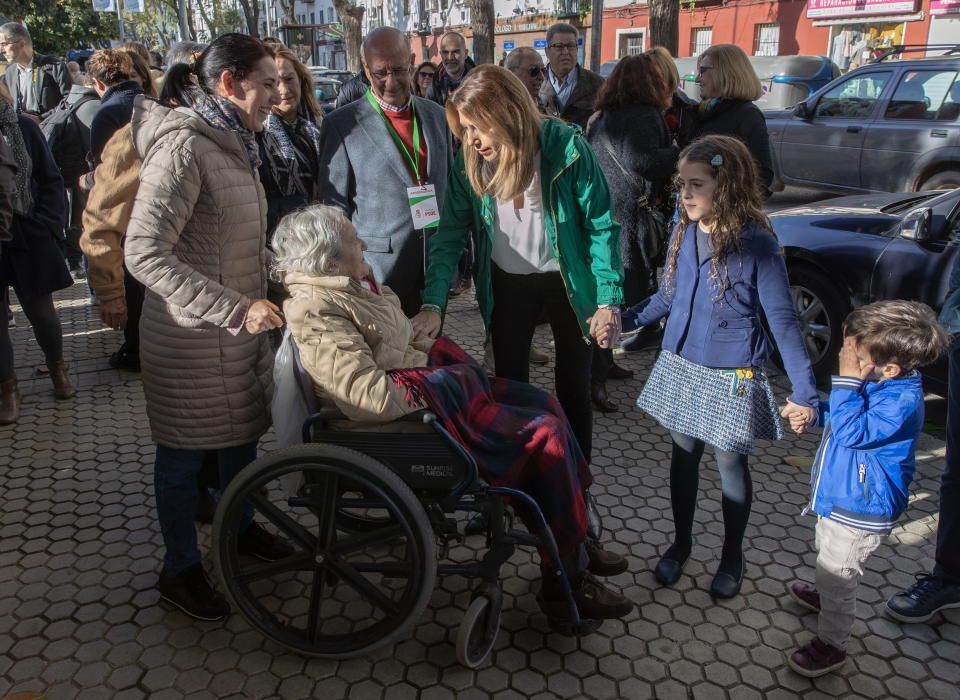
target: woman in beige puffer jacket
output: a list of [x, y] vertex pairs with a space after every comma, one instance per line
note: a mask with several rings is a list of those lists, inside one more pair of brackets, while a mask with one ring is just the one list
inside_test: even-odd
[[[181, 106], [174, 108], [140, 97], [135, 104], [132, 125], [133, 141], [142, 161], [139, 186], [124, 246], [126, 267], [147, 289], [141, 322], [141, 364], [148, 414], [156, 446], [155, 481], [158, 514], [166, 550], [159, 586], [161, 597], [198, 619], [218, 619], [230, 612], [225, 600], [212, 590], [202, 571], [193, 518], [198, 496], [196, 476], [207, 453], [216, 452], [222, 487], [256, 456], [258, 438], [268, 429], [272, 357], [265, 331], [283, 324], [276, 306], [266, 300], [266, 203], [257, 173], [259, 154], [254, 134], [273, 105], [279, 101], [277, 71], [271, 52], [254, 38], [230, 33], [215, 40], [191, 66], [175, 65], [166, 78], [163, 98]], [[271, 561], [292, 552], [289, 546], [253, 522], [239, 535], [239, 551]]]

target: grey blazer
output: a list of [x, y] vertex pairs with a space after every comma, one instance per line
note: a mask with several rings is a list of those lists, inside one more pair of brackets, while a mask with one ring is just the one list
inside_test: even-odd
[[69, 72], [64, 62], [52, 56], [34, 54], [34, 72], [33, 99], [31, 104], [20, 105], [18, 68], [14, 62], [8, 64], [4, 73], [4, 80], [13, 100], [14, 107], [22, 111], [43, 117], [56, 108], [65, 96], [69, 93], [72, 83]]
[[[407, 197], [407, 188], [415, 185], [381, 115], [363, 98], [333, 111], [323, 121], [320, 128], [319, 181], [321, 202], [338, 206], [345, 210], [368, 247], [366, 258], [379, 281], [391, 287], [400, 299], [404, 312], [410, 317], [419, 310], [424, 270], [424, 242], [420, 232], [413, 229]], [[414, 105], [426, 142], [428, 157], [428, 183], [435, 185], [441, 209], [449, 169], [452, 164], [452, 144], [443, 109], [432, 102], [414, 97]]]

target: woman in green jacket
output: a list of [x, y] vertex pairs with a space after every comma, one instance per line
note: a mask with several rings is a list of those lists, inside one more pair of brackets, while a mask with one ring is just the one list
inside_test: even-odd
[[492, 340], [497, 376], [529, 382], [529, 350], [537, 321], [544, 312], [552, 328], [556, 347], [555, 385], [557, 398], [563, 407], [585, 456], [590, 459], [592, 432], [590, 389], [591, 337], [601, 326], [619, 327], [619, 306], [622, 302], [622, 266], [619, 253], [619, 226], [613, 219], [610, 193], [591, 149], [577, 127], [541, 116], [521, 81], [506, 69], [488, 65], [475, 68], [446, 103], [447, 120], [455, 137], [464, 142], [448, 180], [438, 231], [431, 237], [422, 309], [412, 322], [419, 336], [435, 336], [439, 330], [451, 278], [472, 230], [476, 237], [476, 295], [487, 331]]

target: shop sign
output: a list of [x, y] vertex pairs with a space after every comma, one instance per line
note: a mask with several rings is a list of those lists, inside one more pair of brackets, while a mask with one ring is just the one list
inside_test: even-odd
[[951, 14], [960, 14], [960, 0], [931, 0], [930, 11], [930, 15], [935, 16], [939, 16]]
[[516, 48], [516, 45], [514, 41], [505, 41], [503, 45], [503, 50], [508, 51], [512, 50]]
[[915, 12], [917, 0], [808, 0], [806, 17], [813, 18], [840, 17], [874, 15], [884, 15]]
[[546, 39], [538, 39], [534, 41], [534, 49], [547, 49], [547, 43]]

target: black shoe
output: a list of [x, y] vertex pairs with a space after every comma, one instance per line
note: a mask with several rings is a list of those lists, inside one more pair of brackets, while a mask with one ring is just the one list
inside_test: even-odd
[[740, 591], [743, 579], [745, 568], [745, 562], [741, 557], [738, 575], [721, 570], [718, 570], [712, 582], [710, 590], [710, 595], [716, 599], [729, 599], [735, 597]]
[[628, 337], [620, 343], [621, 349], [625, 352], [636, 352], [658, 347], [662, 340], [662, 330], [657, 326], [656, 328], [642, 331], [633, 336]]
[[596, 540], [588, 538], [583, 542], [588, 558], [588, 571], [597, 576], [605, 577], [617, 575], [626, 571], [628, 567], [628, 561], [625, 557], [603, 549]]
[[591, 383], [591, 400], [595, 409], [602, 413], [613, 413], [619, 410], [617, 404], [611, 401], [608, 397], [605, 385], [598, 383]]
[[953, 608], [960, 608], [960, 584], [954, 584], [932, 575], [917, 575], [917, 582], [908, 589], [893, 596], [887, 601], [887, 609], [890, 615], [899, 621], [907, 623], [922, 623], [927, 621], [938, 612]]
[[141, 372], [140, 360], [138, 351], [131, 351], [125, 343], [118, 351], [112, 354], [109, 360], [110, 367], [118, 370], [122, 370], [134, 372]]
[[485, 513], [479, 512], [473, 515], [468, 521], [464, 528], [464, 535], [475, 535], [487, 533], [489, 526], [489, 518]]
[[161, 573], [158, 585], [161, 599], [171, 604], [193, 618], [206, 621], [215, 621], [225, 618], [230, 612], [230, 607], [224, 598], [211, 587], [200, 564], [197, 564], [176, 575]]
[[614, 362], [608, 369], [607, 373], [608, 379], [627, 379], [634, 376], [634, 372], [619, 365]]
[[294, 554], [296, 550], [286, 540], [279, 536], [270, 533], [256, 522], [251, 522], [248, 526], [238, 537], [238, 550], [240, 554], [250, 555], [268, 562], [277, 561]]
[[667, 553], [662, 557], [655, 568], [654, 573], [655, 579], [662, 585], [667, 586], [674, 585], [679, 579], [690, 555], [689, 550], [682, 560], [674, 558], [669, 549]]
[[212, 524], [214, 519], [217, 506], [217, 502], [207, 488], [201, 488], [199, 491], [199, 496], [195, 513], [195, 522], [202, 524]]

